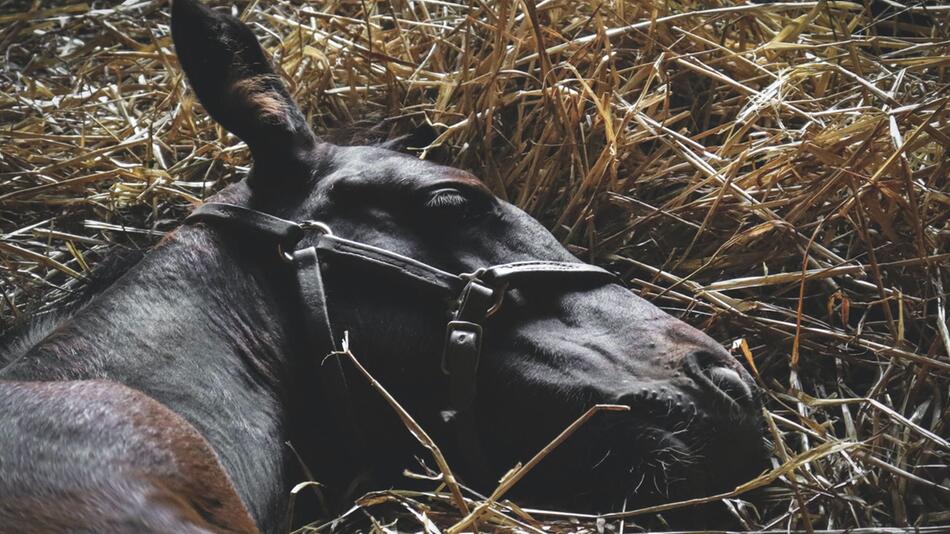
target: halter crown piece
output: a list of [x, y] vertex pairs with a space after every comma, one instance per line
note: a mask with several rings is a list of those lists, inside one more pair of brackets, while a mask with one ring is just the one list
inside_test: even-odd
[[[454, 422], [459, 438], [459, 448], [474, 468], [484, 474], [490, 473], [487, 460], [478, 445], [473, 407], [476, 394], [476, 378], [483, 338], [483, 322], [501, 308], [508, 288], [527, 282], [571, 280], [601, 285], [619, 282], [613, 274], [599, 267], [578, 262], [526, 261], [483, 267], [471, 273], [453, 274], [433, 266], [381, 248], [336, 236], [326, 224], [315, 221], [293, 222], [259, 211], [230, 204], [211, 202], [198, 207], [185, 220], [185, 224], [203, 223], [251, 231], [266, 242], [273, 242], [277, 254], [295, 266], [309, 344], [316, 348], [320, 357], [337, 350], [327, 306], [321, 266], [331, 260], [357, 262], [364, 266], [435, 290], [450, 302], [442, 355], [441, 367], [448, 379], [449, 403], [443, 415], [447, 422]], [[321, 382], [332, 403], [338, 407], [334, 415], [337, 425], [350, 435], [353, 455], [359, 458], [364, 441], [356, 419], [342, 367], [338, 358], [327, 358], [321, 368]], [[297, 244], [309, 231], [318, 233], [315, 245], [298, 250]]]

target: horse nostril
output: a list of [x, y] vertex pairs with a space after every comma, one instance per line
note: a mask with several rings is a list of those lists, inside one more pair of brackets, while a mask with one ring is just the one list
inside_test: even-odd
[[729, 365], [730, 356], [724, 351], [710, 351], [702, 350], [692, 355], [685, 361], [685, 369], [688, 375], [696, 381], [710, 389], [723, 395], [741, 406], [748, 406], [754, 403], [755, 399], [754, 387], [740, 372]]
[[733, 400], [741, 405], [745, 405], [749, 403], [753, 400], [753, 393], [750, 386], [742, 378], [739, 373], [732, 369], [720, 366], [716, 366], [706, 370], [707, 375], [712, 383], [721, 391]]

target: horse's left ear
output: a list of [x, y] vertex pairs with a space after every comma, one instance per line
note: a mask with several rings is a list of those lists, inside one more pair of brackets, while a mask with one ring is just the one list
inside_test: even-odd
[[289, 177], [305, 172], [317, 142], [303, 115], [272, 68], [264, 52], [249, 27], [234, 17], [208, 8], [196, 0], [172, 0], [172, 35], [179, 60], [200, 101], [216, 121], [247, 143], [257, 166], [267, 170], [262, 175]]

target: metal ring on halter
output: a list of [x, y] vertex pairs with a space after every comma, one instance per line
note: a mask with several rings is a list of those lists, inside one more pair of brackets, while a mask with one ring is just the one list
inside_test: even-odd
[[[319, 234], [332, 236], [334, 235], [330, 227], [325, 223], [318, 221], [310, 220], [306, 220], [298, 223], [298, 227], [304, 231], [311, 231], [316, 230]], [[281, 258], [290, 264], [295, 260], [292, 254], [284, 250], [284, 244], [278, 244], [278, 252]]]
[[299, 223], [298, 224], [301, 229], [305, 231], [318, 230], [320, 234], [325, 235], [334, 235], [330, 227], [325, 223], [318, 221], [310, 220], [306, 220]]
[[505, 282], [500, 286], [492, 286], [487, 284], [481, 279], [488, 270], [488, 268], [480, 268], [470, 273], [462, 273], [457, 276], [462, 279], [468, 282], [476, 281], [482, 284], [492, 288], [494, 299], [492, 306], [486, 312], [484, 317], [489, 318], [499, 310], [503, 302], [509, 283]]
[[491, 307], [486, 311], [485, 316], [487, 318], [495, 314], [502, 306], [509, 283], [505, 281], [501, 286], [493, 288], [495, 299]]

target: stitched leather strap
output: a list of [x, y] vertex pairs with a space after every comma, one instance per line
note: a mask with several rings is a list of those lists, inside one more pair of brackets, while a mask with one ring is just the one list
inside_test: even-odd
[[546, 261], [527, 261], [502, 264], [487, 268], [480, 278], [490, 284], [505, 283], [515, 286], [524, 283], [532, 283], [544, 281], [550, 281], [557, 278], [589, 280], [606, 284], [619, 282], [615, 275], [599, 267], [583, 263], [554, 262]]
[[421, 262], [381, 248], [331, 235], [320, 235], [316, 247], [322, 256], [333, 257], [346, 260], [356, 261], [364, 265], [379, 269], [391, 274], [430, 286], [448, 295], [457, 295], [467, 282], [458, 276]]
[[[451, 296], [458, 295], [468, 282], [466, 278], [384, 249], [332, 235], [320, 235], [316, 247], [319, 253], [357, 261], [402, 277], [406, 277], [439, 290]], [[507, 284], [515, 286], [560, 278], [596, 281], [603, 283], [619, 283], [613, 274], [599, 267], [577, 262], [525, 261], [497, 265], [485, 268], [473, 276], [492, 286]], [[300, 224], [258, 211], [226, 203], [206, 203], [193, 211], [185, 220], [186, 225], [199, 222], [220, 223], [232, 227], [245, 227], [274, 241], [278, 244], [293, 247], [306, 232]]]

